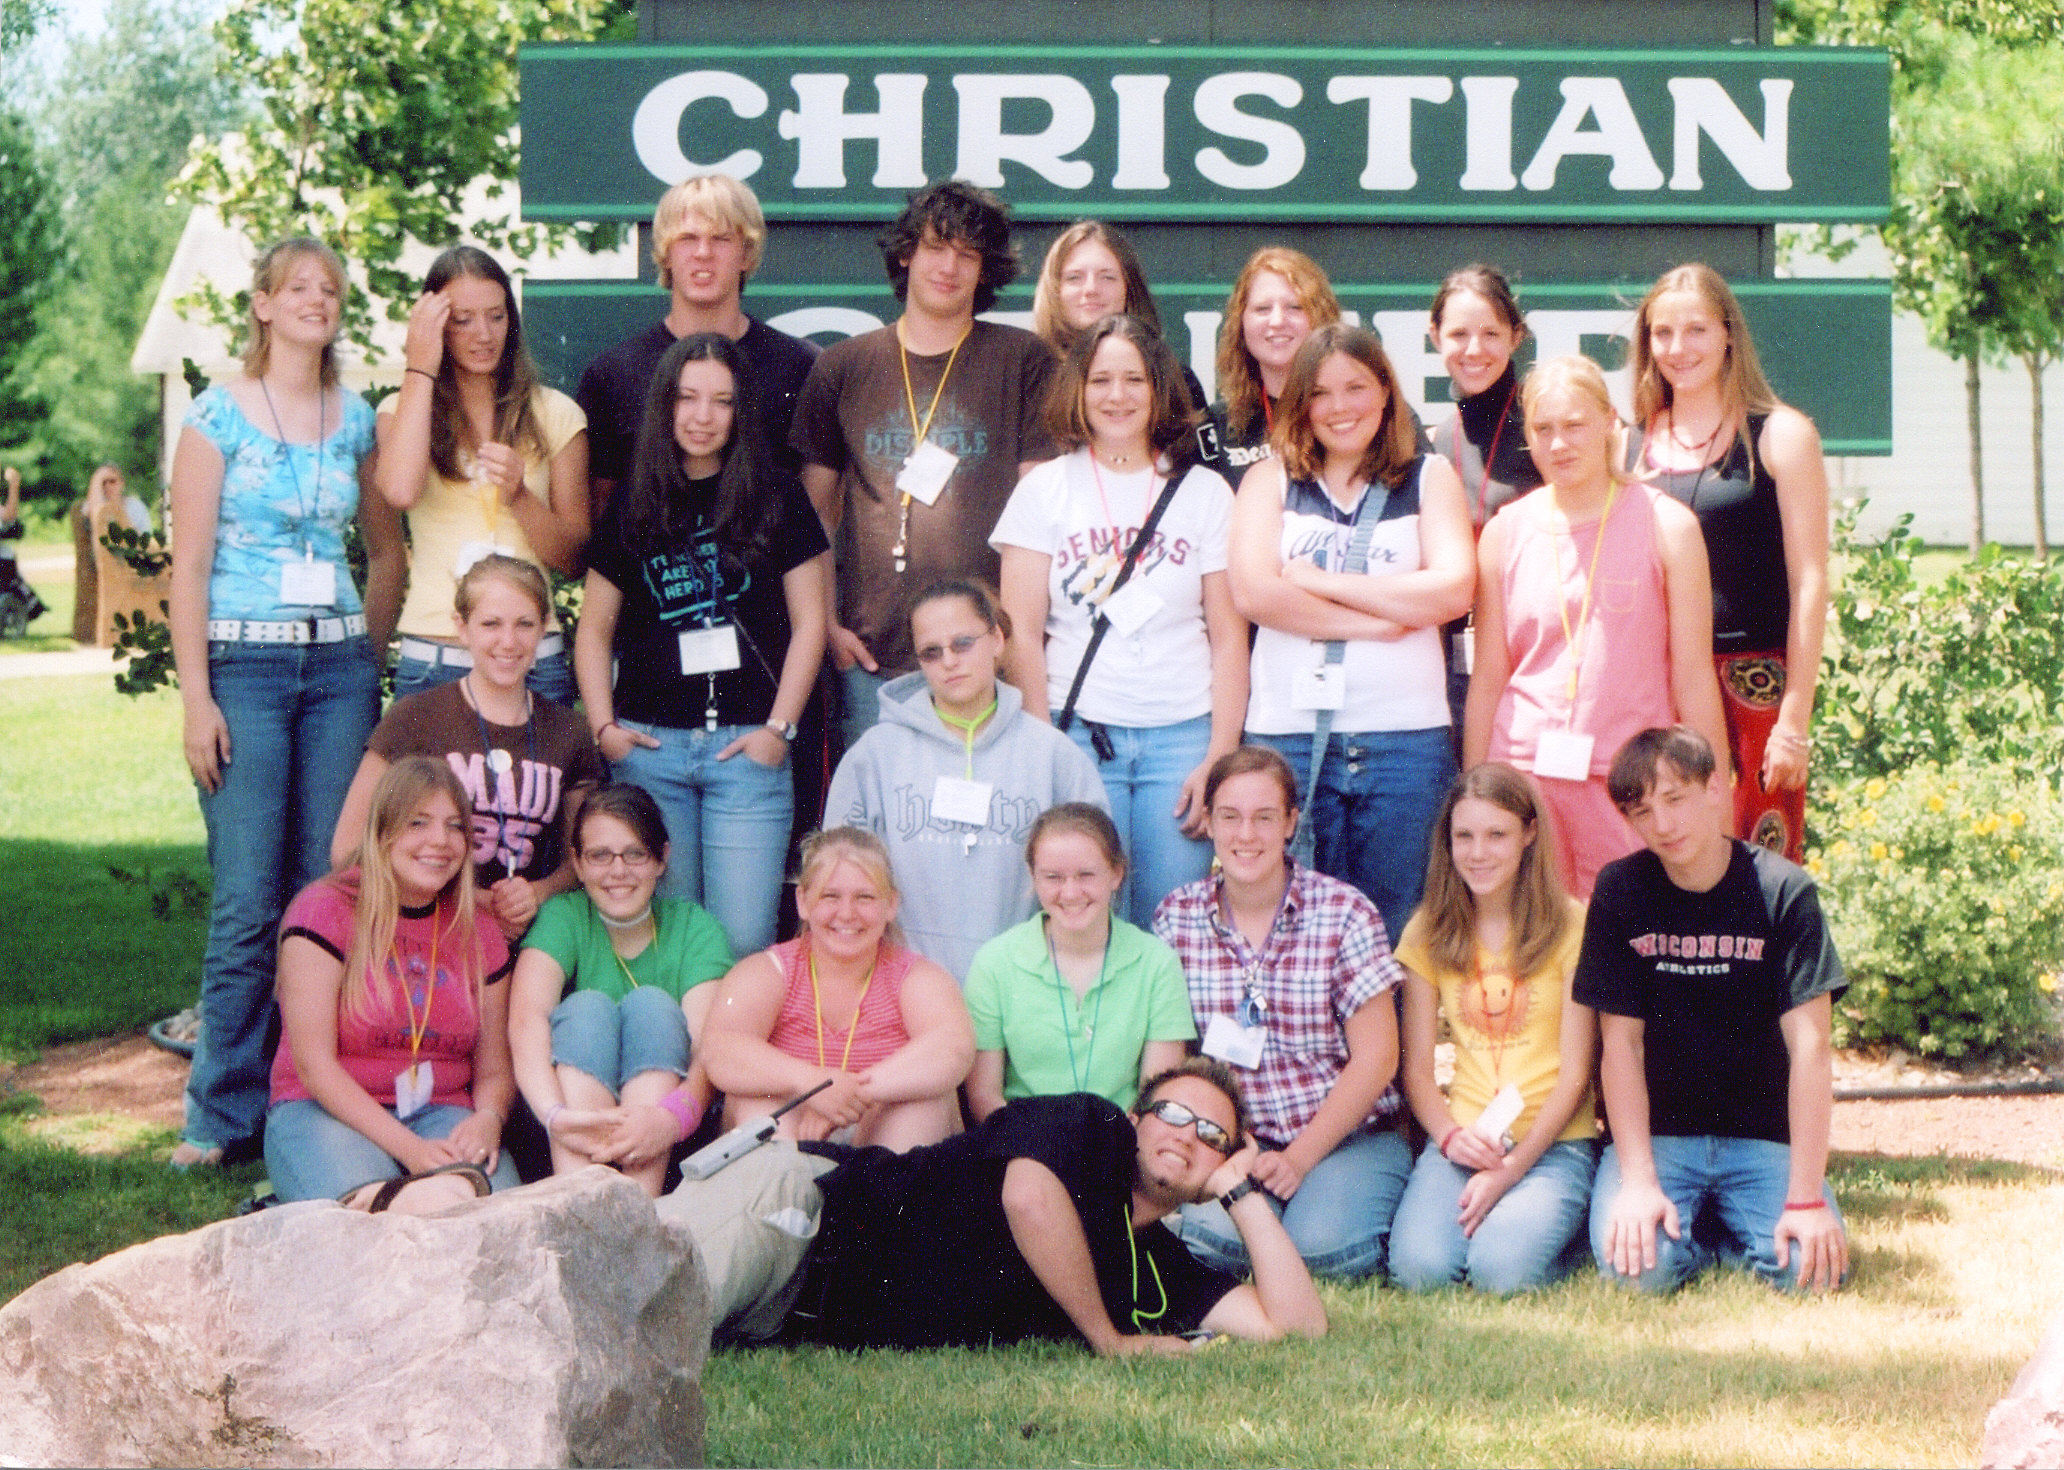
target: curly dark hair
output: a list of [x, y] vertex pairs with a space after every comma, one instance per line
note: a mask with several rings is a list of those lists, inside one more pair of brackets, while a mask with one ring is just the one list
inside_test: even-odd
[[889, 281], [899, 302], [906, 298], [910, 258], [927, 236], [939, 241], [970, 246], [982, 253], [982, 267], [973, 307], [977, 315], [992, 308], [999, 290], [1016, 279], [1021, 269], [1017, 249], [1010, 235], [1010, 209], [998, 196], [958, 178], [934, 182], [910, 197], [903, 211], [878, 240]]

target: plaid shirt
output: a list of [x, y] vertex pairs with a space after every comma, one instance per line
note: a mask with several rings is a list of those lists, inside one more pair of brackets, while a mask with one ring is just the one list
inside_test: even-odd
[[[1236, 1017], [1251, 975], [1265, 1006], [1265, 1044], [1258, 1069], [1237, 1068], [1257, 1135], [1268, 1144], [1288, 1145], [1311, 1120], [1342, 1073], [1349, 1056], [1343, 1022], [1365, 1004], [1402, 983], [1403, 971], [1392, 957], [1380, 913], [1357, 889], [1295, 863], [1284, 903], [1261, 953], [1221, 915], [1222, 878], [1214, 876], [1177, 888], [1156, 908], [1153, 931], [1175, 950], [1185, 974], [1200, 1035], [1214, 1016]], [[1366, 1122], [1383, 1123], [1395, 1117], [1403, 1102], [1394, 1076], [1379, 1096]]]

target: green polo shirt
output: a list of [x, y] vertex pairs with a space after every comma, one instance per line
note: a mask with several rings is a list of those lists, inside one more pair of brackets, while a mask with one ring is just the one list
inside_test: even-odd
[[972, 961], [964, 992], [979, 1049], [1005, 1052], [1004, 1099], [1086, 1091], [1129, 1110], [1138, 1097], [1140, 1058], [1147, 1041], [1192, 1041], [1197, 1035], [1184, 976], [1174, 953], [1162, 940], [1114, 916], [1104, 973], [1081, 1001], [1057, 973], [1047, 947], [1042, 915], [1012, 927], [985, 944]]
[[605, 926], [586, 892], [577, 888], [548, 899], [521, 942], [524, 949], [538, 949], [558, 963], [567, 978], [566, 990], [597, 990], [619, 1001], [632, 988], [624, 969], [639, 986], [655, 986], [680, 999], [690, 988], [726, 975], [734, 960], [719, 921], [688, 899], [654, 897], [655, 940], [624, 966], [614, 952]]

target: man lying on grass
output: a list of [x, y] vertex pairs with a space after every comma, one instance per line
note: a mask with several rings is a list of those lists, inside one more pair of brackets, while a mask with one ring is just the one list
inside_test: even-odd
[[1706, 739], [1682, 726], [1644, 730], [1618, 751], [1607, 779], [1610, 795], [1647, 849], [1606, 866], [1593, 891], [1573, 987], [1574, 999], [1597, 1010], [1601, 1029], [1601, 1086], [1614, 1141], [1601, 1162], [1592, 1198], [1591, 1239], [1602, 1274], [1649, 1291], [1670, 1291], [1720, 1256], [1774, 1284], [1806, 1290], [1835, 1288], [1847, 1274], [1845, 1229], [1824, 1178], [1832, 1107], [1831, 1002], [1846, 985], [1811, 878], [1777, 854], [1728, 836], [1732, 793]]
[[[704, 1181], [687, 1181], [657, 1203], [660, 1214], [694, 1233], [712, 1283], [718, 1342], [811, 1341], [845, 1347], [983, 1345], [1037, 1338], [1084, 1341], [1100, 1355], [1185, 1352], [1197, 1332], [1260, 1340], [1325, 1334], [1326, 1315], [1298, 1252], [1247, 1171], [1255, 1156], [1236, 1082], [1222, 1063], [1196, 1057], [1148, 1082], [1133, 1115], [1089, 1094], [1021, 1099], [998, 1110], [973, 1131], [901, 1154], [828, 1145], [769, 1144]], [[1200, 1264], [1160, 1222], [1183, 1205], [1214, 1198], [1225, 1204], [1252, 1261], [1251, 1284]]]

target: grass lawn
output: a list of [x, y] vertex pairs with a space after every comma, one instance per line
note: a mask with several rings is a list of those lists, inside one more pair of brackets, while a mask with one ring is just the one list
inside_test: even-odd
[[[1670, 1301], [1637, 1300], [1582, 1277], [1532, 1299], [1412, 1298], [1371, 1286], [1325, 1290], [1334, 1332], [1322, 1343], [1213, 1347], [1192, 1360], [1104, 1363], [1061, 1347], [921, 1354], [764, 1351], [715, 1357], [705, 1375], [712, 1463], [855, 1464], [1971, 1464], [1987, 1407], [2004, 1391], [2064, 1301], [2064, 1256], [2054, 1248], [2064, 1180], [2014, 1165], [1839, 1159], [1833, 1181], [1853, 1232], [1854, 1282], [1830, 1301], [1789, 1301], [1737, 1276], [1710, 1278]], [[23, 1059], [48, 1042], [134, 1030], [192, 1000], [204, 930], [205, 865], [198, 812], [179, 755], [177, 698], [124, 699], [100, 676], [0, 679], [0, 873], [7, 874], [11, 913], [0, 929], [0, 1055]], [[259, 1170], [177, 1177], [164, 1168], [169, 1132], [83, 1120], [74, 1128], [31, 1133], [32, 1100], [0, 1098], [0, 1299], [68, 1263], [228, 1215]], [[87, 1137], [113, 1151], [89, 1157], [62, 1145]]]

